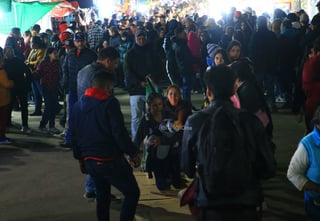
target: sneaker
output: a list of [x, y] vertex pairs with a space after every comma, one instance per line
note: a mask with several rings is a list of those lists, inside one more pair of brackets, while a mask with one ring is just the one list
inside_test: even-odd
[[40, 127], [38, 128], [40, 132], [45, 133], [49, 133], [49, 130], [45, 127]]
[[54, 127], [50, 127], [52, 128], [49, 128], [49, 133], [54, 134], [58, 134], [62, 132], [58, 129]]
[[20, 131], [23, 133], [27, 134], [31, 134], [32, 131], [33, 130], [28, 127], [25, 127], [23, 126]]
[[65, 140], [65, 132], [60, 132], [62, 133], [54, 134], [53, 135], [53, 136], [59, 138], [63, 140]]
[[13, 140], [9, 138], [5, 137], [0, 137], [0, 144], [9, 144], [13, 143]]
[[95, 200], [96, 196], [95, 192], [85, 192], [83, 196], [85, 199], [90, 200]]
[[122, 200], [123, 199], [119, 196], [117, 196], [113, 194], [110, 195], [111, 202], [121, 202]]

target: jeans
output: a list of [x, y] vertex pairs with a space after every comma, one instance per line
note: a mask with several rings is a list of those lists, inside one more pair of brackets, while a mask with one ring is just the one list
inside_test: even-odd
[[65, 142], [68, 144], [72, 143], [71, 142], [71, 133], [70, 128], [72, 120], [71, 121], [72, 112], [74, 104], [78, 101], [77, 91], [75, 91], [69, 90], [69, 92], [67, 98], [68, 102], [67, 103], [68, 106], [67, 109], [68, 112], [67, 113], [67, 124], [68, 124], [66, 129]]
[[183, 100], [185, 100], [191, 103], [191, 91], [193, 87], [194, 78], [192, 74], [187, 74], [183, 76], [182, 77], [182, 94]]
[[110, 221], [110, 206], [111, 184], [115, 187], [124, 195], [124, 199], [121, 210], [120, 215], [120, 221], [130, 221], [134, 220], [135, 213], [140, 195], [140, 191], [136, 180], [133, 174], [133, 170], [126, 160], [124, 158], [116, 161], [100, 162], [89, 160], [85, 161], [86, 170], [92, 177], [96, 186], [96, 210], [98, 221]]
[[49, 128], [51, 128], [55, 127], [55, 118], [57, 113], [58, 105], [58, 92], [54, 90], [51, 90], [43, 89], [44, 100], [45, 106], [44, 111], [42, 115], [42, 118], [40, 122], [40, 127], [42, 128], [46, 127], [46, 126], [49, 121]]
[[145, 110], [145, 105], [146, 99], [144, 95], [133, 95], [135, 96], [130, 96], [131, 118], [131, 129], [132, 141], [135, 138], [140, 121], [142, 118], [144, 114]]
[[40, 80], [33, 80], [31, 84], [32, 86], [32, 92], [34, 96], [35, 110], [34, 112], [37, 113], [41, 113], [42, 100], [43, 94], [42, 88], [40, 84]]
[[95, 187], [94, 182], [91, 176], [88, 174], [87, 177], [85, 185], [85, 191], [88, 192], [96, 192], [96, 188]]
[[310, 197], [309, 198], [305, 192], [304, 194], [305, 208], [307, 219], [309, 221], [316, 221], [320, 220], [320, 206], [318, 206], [314, 205], [313, 201]]

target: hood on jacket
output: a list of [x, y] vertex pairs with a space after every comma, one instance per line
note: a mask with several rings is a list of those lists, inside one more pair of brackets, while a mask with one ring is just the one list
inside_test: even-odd
[[89, 112], [95, 108], [95, 107], [103, 102], [105, 102], [110, 96], [110, 94], [108, 92], [101, 88], [88, 88], [85, 92], [85, 93], [80, 99], [80, 109], [84, 111], [85, 112]]

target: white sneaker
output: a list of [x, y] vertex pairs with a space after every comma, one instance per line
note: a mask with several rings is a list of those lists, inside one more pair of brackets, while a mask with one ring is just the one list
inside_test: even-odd
[[65, 132], [62, 132], [58, 134], [53, 134], [53, 136], [64, 140], [65, 138]]
[[62, 132], [58, 129], [54, 127], [50, 128], [49, 129], [49, 133], [56, 134], [58, 134]]
[[32, 131], [33, 130], [28, 127], [25, 127], [23, 126], [20, 131], [23, 133], [27, 134], [31, 134]]

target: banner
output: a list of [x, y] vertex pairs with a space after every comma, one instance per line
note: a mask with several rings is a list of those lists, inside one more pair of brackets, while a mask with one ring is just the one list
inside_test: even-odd
[[35, 2], [25, 3], [21, 3], [13, 1], [11, 11], [6, 13], [2, 13], [2, 17], [0, 17], [0, 33], [4, 34], [8, 34], [11, 30], [11, 28], [15, 27], [19, 27], [20, 28], [22, 33], [27, 30], [28, 30], [38, 21], [58, 4], [61, 4], [59, 3], [43, 3]]
[[11, 0], [0, 0], [0, 11], [3, 12], [10, 12], [11, 8]]

